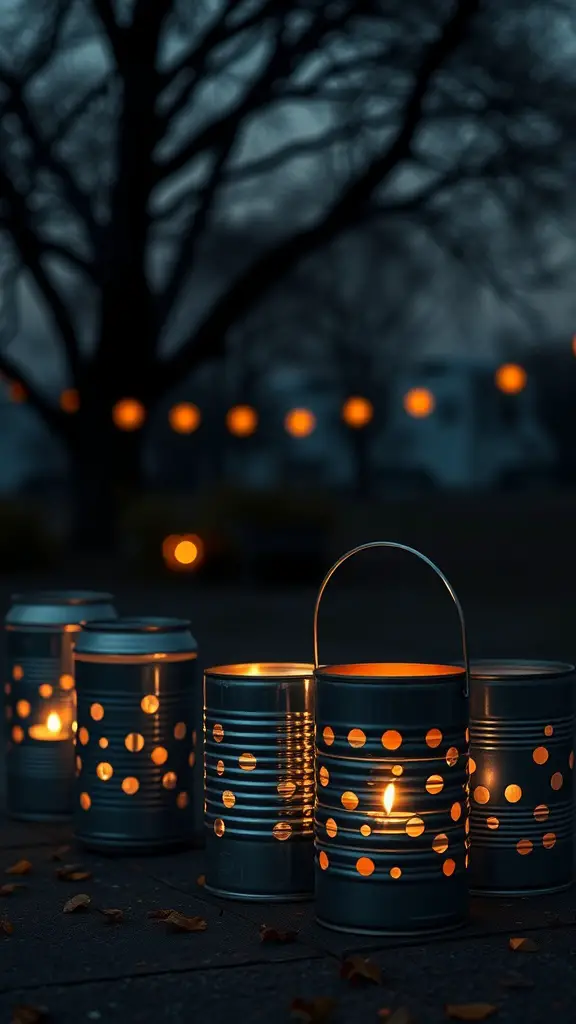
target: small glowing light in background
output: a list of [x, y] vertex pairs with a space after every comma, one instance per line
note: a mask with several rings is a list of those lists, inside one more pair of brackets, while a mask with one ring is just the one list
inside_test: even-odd
[[141, 428], [145, 420], [145, 409], [141, 402], [136, 399], [130, 398], [125, 398], [120, 400], [113, 406], [112, 413], [113, 422], [117, 428], [126, 431], [134, 431]]
[[226, 426], [230, 433], [238, 437], [246, 437], [251, 435], [256, 431], [258, 423], [258, 417], [254, 408], [248, 405], [238, 405], [231, 408], [228, 412], [226, 418]]
[[168, 417], [170, 426], [174, 432], [181, 434], [190, 434], [197, 430], [201, 421], [201, 414], [199, 409], [194, 403], [182, 402], [175, 405], [170, 409]]
[[350, 427], [358, 429], [362, 428], [368, 425], [373, 418], [374, 410], [372, 403], [366, 398], [359, 396], [352, 396], [346, 400], [342, 408], [342, 417], [345, 423]]
[[576, 356], [576, 334], [572, 337], [572, 341], [571, 346], [573, 355]]
[[27, 399], [27, 393], [25, 388], [20, 382], [14, 381], [9, 381], [9, 400], [15, 403], [24, 403]]
[[163, 558], [167, 567], [174, 571], [195, 571], [203, 561], [204, 551], [204, 545], [200, 537], [196, 535], [170, 535], [163, 540], [162, 549]]
[[495, 376], [496, 387], [502, 392], [506, 394], [518, 394], [525, 388], [527, 381], [527, 374], [523, 367], [516, 364], [504, 364], [497, 369]]
[[410, 388], [404, 397], [403, 404], [405, 411], [411, 416], [415, 418], [424, 418], [432, 414], [435, 408], [435, 399], [433, 394], [429, 389], [421, 387]]
[[316, 426], [316, 418], [313, 412], [304, 408], [296, 408], [289, 411], [286, 416], [284, 421], [285, 429], [291, 436], [301, 438], [309, 436], [314, 430]]
[[78, 391], [73, 388], [62, 390], [60, 395], [59, 404], [62, 411], [71, 414], [78, 412], [80, 405], [80, 399]]

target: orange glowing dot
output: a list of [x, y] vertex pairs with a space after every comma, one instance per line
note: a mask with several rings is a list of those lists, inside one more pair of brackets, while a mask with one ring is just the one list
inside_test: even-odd
[[391, 771], [394, 776], [399, 777], [403, 774], [404, 769], [402, 765], [396, 765], [398, 764], [394, 765], [393, 764]]
[[352, 396], [346, 400], [342, 408], [342, 417], [344, 422], [350, 427], [357, 429], [367, 426], [373, 418], [374, 410], [372, 403], [366, 398], [359, 396]]
[[450, 812], [452, 820], [455, 822], [459, 821], [462, 814], [462, 807], [459, 802], [455, 802], [452, 806]]
[[127, 777], [123, 779], [121, 788], [125, 794], [130, 795], [134, 795], [139, 790], [140, 786], [139, 780], [134, 777]]
[[401, 869], [400, 868], [395, 866], [391, 868], [389, 873], [391, 878], [395, 880], [399, 879], [401, 877], [402, 873]]
[[433, 394], [429, 389], [421, 387], [416, 387], [409, 390], [404, 397], [403, 404], [405, 410], [407, 414], [414, 418], [424, 418], [432, 414], [435, 408], [435, 399]]
[[139, 429], [143, 426], [146, 414], [144, 407], [141, 402], [133, 398], [125, 398], [120, 400], [113, 406], [112, 413], [112, 418], [115, 426], [119, 429], [125, 431], [135, 431]]
[[79, 799], [80, 805], [82, 809], [86, 811], [90, 809], [91, 805], [91, 799], [88, 793], [82, 792]]
[[435, 795], [440, 793], [443, 790], [444, 782], [441, 775], [432, 775], [427, 778], [426, 784], [426, 789], [430, 794]]
[[188, 763], [190, 767], [194, 767], [196, 760], [196, 756], [194, 751], [191, 751], [188, 758]]
[[143, 712], [147, 714], [152, 714], [156, 713], [159, 707], [159, 700], [157, 696], [153, 694], [150, 694], [143, 697], [141, 701], [141, 707]]
[[174, 432], [182, 434], [190, 434], [197, 430], [201, 421], [201, 414], [199, 408], [194, 404], [186, 402], [182, 402], [175, 405], [170, 409], [168, 417], [170, 426]]
[[42, 698], [47, 699], [51, 697], [53, 692], [53, 687], [49, 684], [41, 684], [39, 688], [39, 694]]
[[18, 665], [14, 665], [12, 671], [12, 677], [15, 681], [19, 681], [23, 678], [24, 674], [22, 666]]
[[427, 731], [425, 739], [427, 746], [431, 748], [437, 748], [441, 743], [443, 738], [442, 733], [439, 729], [433, 728]]
[[325, 823], [325, 827], [327, 835], [331, 838], [334, 838], [337, 834], [338, 829], [336, 821], [332, 818], [328, 818]]
[[257, 760], [254, 754], [249, 752], [245, 752], [239, 756], [239, 766], [242, 770], [247, 771], [254, 771], [257, 765]]
[[506, 394], [518, 394], [525, 388], [527, 381], [527, 374], [523, 367], [516, 364], [504, 364], [497, 369], [495, 376], [496, 387], [502, 392]]
[[448, 858], [444, 863], [442, 868], [444, 876], [449, 877], [453, 875], [456, 867], [455, 860]]
[[322, 734], [324, 742], [327, 746], [331, 746], [334, 742], [335, 736], [333, 729], [329, 726], [325, 726]]
[[285, 798], [289, 798], [293, 796], [297, 788], [295, 783], [289, 780], [281, 780], [277, 785], [277, 791], [279, 795]]
[[556, 772], [551, 776], [550, 784], [553, 790], [557, 791], [561, 789], [563, 785], [563, 776], [561, 772]]
[[418, 817], [411, 817], [406, 824], [405, 828], [408, 835], [414, 838], [418, 837], [424, 832], [425, 828], [423, 820]]
[[11, 735], [14, 742], [17, 743], [21, 743], [24, 738], [24, 730], [19, 726], [13, 727]]
[[386, 730], [383, 734], [381, 738], [382, 745], [389, 750], [396, 750], [402, 745], [402, 735], [396, 730]]
[[87, 745], [89, 741], [89, 732], [85, 727], [81, 727], [78, 732], [78, 738], [79, 742], [83, 745]]
[[247, 437], [251, 435], [256, 431], [258, 424], [258, 417], [254, 408], [248, 405], [237, 405], [229, 410], [226, 417], [226, 426], [230, 433], [238, 437]]
[[171, 790], [175, 788], [177, 784], [177, 777], [176, 773], [172, 772], [167, 772], [162, 779], [162, 784], [165, 789]]
[[76, 770], [78, 774], [81, 772], [82, 768], [82, 761], [80, 757], [76, 755], [75, 762], [76, 766]]
[[182, 791], [177, 795], [176, 802], [176, 806], [180, 809], [184, 809], [188, 806], [189, 802], [189, 798], [188, 793]]
[[543, 837], [542, 841], [545, 849], [552, 849], [556, 842], [556, 835], [553, 833], [546, 833]]
[[465, 742], [468, 744], [470, 740], [470, 735], [469, 728], [466, 728], [465, 733]]
[[349, 810], [353, 810], [357, 807], [359, 802], [358, 798], [356, 794], [350, 791], [345, 791], [341, 796], [341, 802], [345, 809]]
[[158, 746], [153, 749], [150, 755], [151, 759], [155, 765], [159, 766], [165, 764], [168, 759], [168, 753], [167, 749], [161, 746]]
[[230, 790], [225, 790], [222, 794], [222, 801], [225, 807], [231, 808], [235, 805], [236, 799], [235, 794]]
[[303, 438], [312, 434], [316, 426], [316, 417], [312, 411], [304, 408], [296, 408], [289, 411], [286, 415], [284, 422], [285, 429], [292, 437]]
[[432, 848], [437, 854], [441, 854], [445, 853], [448, 848], [448, 838], [446, 834], [438, 834], [434, 839], [432, 843]]
[[366, 741], [366, 736], [362, 729], [356, 728], [352, 728], [348, 734], [348, 741], [350, 745], [354, 748], [359, 748], [365, 745]]
[[322, 870], [326, 870], [329, 866], [329, 860], [328, 856], [324, 851], [320, 851], [318, 859], [319, 865]]
[[104, 709], [102, 705], [98, 703], [93, 703], [90, 708], [90, 715], [94, 721], [101, 721], [104, 716]]
[[180, 740], [184, 739], [186, 735], [186, 724], [183, 722], [178, 722], [175, 726], [173, 732], [175, 739]]
[[496, 816], [491, 816], [486, 819], [486, 824], [489, 829], [494, 830], [498, 829], [500, 824], [499, 820]]
[[292, 831], [292, 827], [290, 823], [284, 822], [279, 822], [274, 825], [272, 831], [273, 837], [280, 841], [285, 841], [290, 838]]
[[16, 709], [17, 715], [21, 718], [25, 718], [29, 716], [31, 711], [31, 707], [30, 703], [26, 700], [19, 700], [16, 704]]
[[446, 761], [449, 766], [455, 766], [458, 761], [459, 753], [456, 747], [450, 747], [446, 754]]
[[222, 760], [218, 760], [217, 764], [216, 765], [216, 771], [219, 776], [221, 776], [224, 774], [225, 768], [224, 762]]
[[361, 876], [368, 877], [373, 874], [375, 867], [374, 862], [370, 858], [366, 857], [360, 857], [356, 863], [356, 870]]
[[224, 735], [224, 730], [222, 724], [216, 723], [213, 727], [213, 736], [214, 740], [218, 743], [222, 742]]
[[477, 803], [484, 804], [488, 803], [490, 796], [490, 792], [486, 787], [482, 786], [477, 786], [474, 790], [473, 795], [474, 799]]
[[370, 826], [366, 824], [363, 824], [360, 828], [360, 832], [362, 836], [366, 837], [371, 835], [372, 830]]
[[109, 744], [109, 740], [105, 737], [101, 737], [98, 742], [100, 749], [104, 749], [108, 748]]
[[108, 781], [113, 775], [113, 768], [111, 764], [106, 762], [102, 762], [97, 765], [96, 772], [99, 779], [103, 781]]
[[60, 395], [59, 404], [62, 411], [69, 414], [73, 414], [79, 411], [80, 405], [80, 397], [78, 391], [73, 388], [62, 390]]
[[70, 674], [64, 674], [60, 676], [59, 683], [61, 690], [68, 691], [74, 688], [74, 677]]
[[473, 774], [476, 770], [477, 769], [477, 765], [475, 761], [472, 757], [469, 757], [468, 764], [468, 768], [469, 774]]
[[569, 767], [572, 770], [574, 767], [575, 760], [575, 756], [574, 751], [571, 751], [569, 755], [569, 761], [568, 759]]
[[223, 820], [217, 817], [214, 822], [214, 831], [217, 837], [222, 837], [225, 831], [225, 824]]
[[176, 546], [174, 552], [174, 556], [177, 562], [185, 565], [189, 565], [196, 561], [198, 554], [198, 547], [194, 542], [187, 540], [181, 540]]
[[521, 799], [522, 795], [522, 791], [521, 787], [515, 784], [511, 784], [506, 787], [504, 792], [505, 798], [508, 802], [512, 803], [516, 803]]
[[125, 747], [131, 752], [138, 752], [142, 750], [144, 746], [144, 737], [138, 733], [128, 733], [125, 738]]
[[549, 753], [546, 747], [540, 746], [533, 750], [532, 756], [535, 763], [539, 765], [542, 765], [546, 763], [549, 757]]
[[533, 813], [536, 820], [540, 822], [547, 820], [550, 812], [548, 806], [544, 804], [541, 804], [536, 806]]
[[547, 724], [544, 729], [544, 734], [548, 737], [552, 736], [554, 732], [554, 728], [551, 724]]
[[516, 844], [516, 848], [519, 854], [524, 855], [530, 854], [533, 849], [533, 844], [530, 840], [526, 839], [522, 839]]
[[328, 785], [330, 780], [330, 776], [328, 770], [325, 766], [321, 766], [318, 773], [319, 777], [320, 784], [324, 787]]

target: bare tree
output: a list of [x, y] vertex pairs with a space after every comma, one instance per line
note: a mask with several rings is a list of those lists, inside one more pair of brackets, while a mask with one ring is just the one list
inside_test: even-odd
[[[51, 400], [37, 372], [19, 359], [13, 322], [15, 303], [5, 305], [0, 370], [25, 388], [32, 404], [68, 449], [78, 490], [79, 521], [86, 530], [111, 524], [117, 494], [140, 485], [143, 430], [117, 431], [111, 414], [116, 402], [129, 395], [149, 412], [178, 382], [206, 361], [222, 357], [230, 331], [303, 259], [367, 219], [427, 212], [430, 220], [445, 223], [447, 205], [472, 217], [467, 196], [489, 182], [477, 211], [484, 218], [497, 198], [521, 218], [522, 200], [537, 189], [541, 200], [557, 196], [571, 143], [571, 105], [565, 101], [570, 68], [554, 31], [572, 31], [570, 5], [558, 0], [320, 0], [53, 0], [49, 3], [15, 0], [3, 14], [0, 48], [0, 224], [4, 294], [9, 297], [17, 279], [32, 285], [66, 369], [66, 385], [77, 394], [77, 412], [68, 413]], [[207, 304], [199, 293], [192, 321], [179, 314], [196, 288], [205, 237], [229, 218], [273, 221], [275, 195], [295, 202], [289, 222], [276, 225], [268, 240]], [[308, 182], [308, 201], [299, 202]]]

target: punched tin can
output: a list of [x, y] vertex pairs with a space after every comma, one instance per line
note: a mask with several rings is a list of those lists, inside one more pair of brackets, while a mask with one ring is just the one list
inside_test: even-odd
[[204, 675], [206, 889], [218, 895], [238, 900], [285, 902], [312, 898], [314, 880], [313, 821], [314, 781], [314, 682], [312, 665], [286, 663], [251, 664], [211, 667]]
[[64, 821], [72, 815], [74, 786], [74, 739], [76, 699], [74, 682], [73, 645], [83, 622], [104, 616], [112, 618], [116, 615], [111, 594], [88, 591], [65, 590], [32, 592], [13, 596], [5, 622], [6, 651], [4, 689], [7, 750], [7, 808], [11, 817], [31, 821]]
[[76, 836], [86, 847], [105, 852], [127, 853], [164, 851], [192, 844], [195, 836], [193, 793], [198, 740], [194, 724], [196, 692], [199, 684], [196, 671], [197, 645], [187, 621], [171, 618], [143, 617], [87, 624], [77, 640], [75, 655], [78, 698], [78, 725], [76, 751], [77, 778], [75, 808]]
[[471, 820], [470, 876], [472, 891], [481, 895], [510, 896], [534, 895], [568, 888], [573, 882], [574, 828], [574, 686], [576, 679], [575, 666], [558, 662], [507, 660], [473, 661], [471, 668], [470, 768]]
[[[314, 620], [314, 646], [316, 670], [316, 759], [317, 776], [315, 821], [317, 921], [332, 930], [368, 935], [413, 936], [445, 932], [464, 924], [468, 913], [468, 686], [466, 633], [462, 609], [453, 588], [434, 563], [412, 548], [393, 542], [378, 541], [357, 547], [340, 558], [324, 579], [317, 598]], [[335, 570], [352, 555], [376, 547], [395, 548], [417, 556], [436, 572], [447, 588], [458, 610], [465, 665], [380, 662], [319, 666], [317, 621], [321, 597]]]

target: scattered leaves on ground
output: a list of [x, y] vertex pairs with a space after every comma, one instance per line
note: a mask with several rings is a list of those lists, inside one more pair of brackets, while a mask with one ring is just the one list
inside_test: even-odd
[[450, 1019], [459, 1021], [472, 1022], [477, 1022], [486, 1020], [497, 1012], [498, 1008], [494, 1005], [486, 1003], [470, 1003], [466, 1004], [462, 1004], [446, 1005], [445, 1010], [446, 1016]]
[[372, 961], [364, 958], [358, 955], [352, 955], [344, 960], [341, 965], [340, 972], [341, 978], [349, 981], [354, 985], [370, 982], [377, 984], [382, 984], [382, 975], [379, 966]]
[[307, 1024], [324, 1024], [329, 1018], [337, 1005], [336, 1000], [328, 997], [319, 997], [309, 1000], [305, 1000], [298, 998], [293, 1000], [290, 1008], [292, 1017], [300, 1020]]
[[198, 916], [188, 916], [176, 911], [172, 911], [164, 920], [167, 925], [169, 930], [177, 932], [201, 932], [206, 930], [208, 926], [206, 921], [202, 918]]
[[13, 1007], [12, 1014], [11, 1024], [47, 1024], [50, 1020], [50, 1015], [48, 1009], [44, 1007], [23, 1004]]
[[29, 874], [32, 869], [32, 864], [27, 860], [21, 859], [5, 870], [5, 874], [21, 876]]
[[14, 927], [11, 922], [7, 917], [0, 917], [0, 935], [4, 935], [8, 936], [12, 935], [14, 931]]
[[538, 944], [532, 939], [524, 937], [513, 937], [509, 939], [509, 947], [512, 951], [527, 952], [535, 952], [539, 950]]
[[299, 933], [297, 930], [280, 930], [273, 928], [269, 928], [264, 924], [260, 926], [259, 934], [261, 942], [277, 944], [287, 944], [295, 942]]
[[66, 881], [71, 881], [75, 882], [88, 880], [92, 878], [92, 873], [79, 864], [68, 864], [56, 870], [56, 876], [59, 880]]
[[157, 909], [149, 911], [147, 915], [149, 919], [162, 920], [166, 920], [172, 913], [176, 913], [171, 909]]
[[124, 912], [122, 909], [114, 908], [99, 908], [98, 912], [103, 915], [110, 924], [117, 924], [124, 921]]
[[51, 853], [50, 860], [55, 862], [64, 860], [64, 858], [71, 848], [70, 845], [65, 845], [58, 848]]
[[91, 902], [91, 897], [86, 894], [78, 894], [66, 902], [63, 908], [63, 913], [72, 913], [87, 909]]
[[534, 983], [531, 979], [525, 978], [520, 972], [512, 971], [508, 973], [501, 979], [500, 984], [503, 987], [511, 989], [529, 989], [534, 988]]
[[17, 883], [7, 883], [9, 884], [0, 885], [0, 897], [8, 897], [14, 894], [15, 891], [28, 888], [25, 884]]
[[196, 884], [201, 887], [204, 887], [206, 883], [206, 878], [204, 874], [202, 874], [198, 876], [196, 880]]

